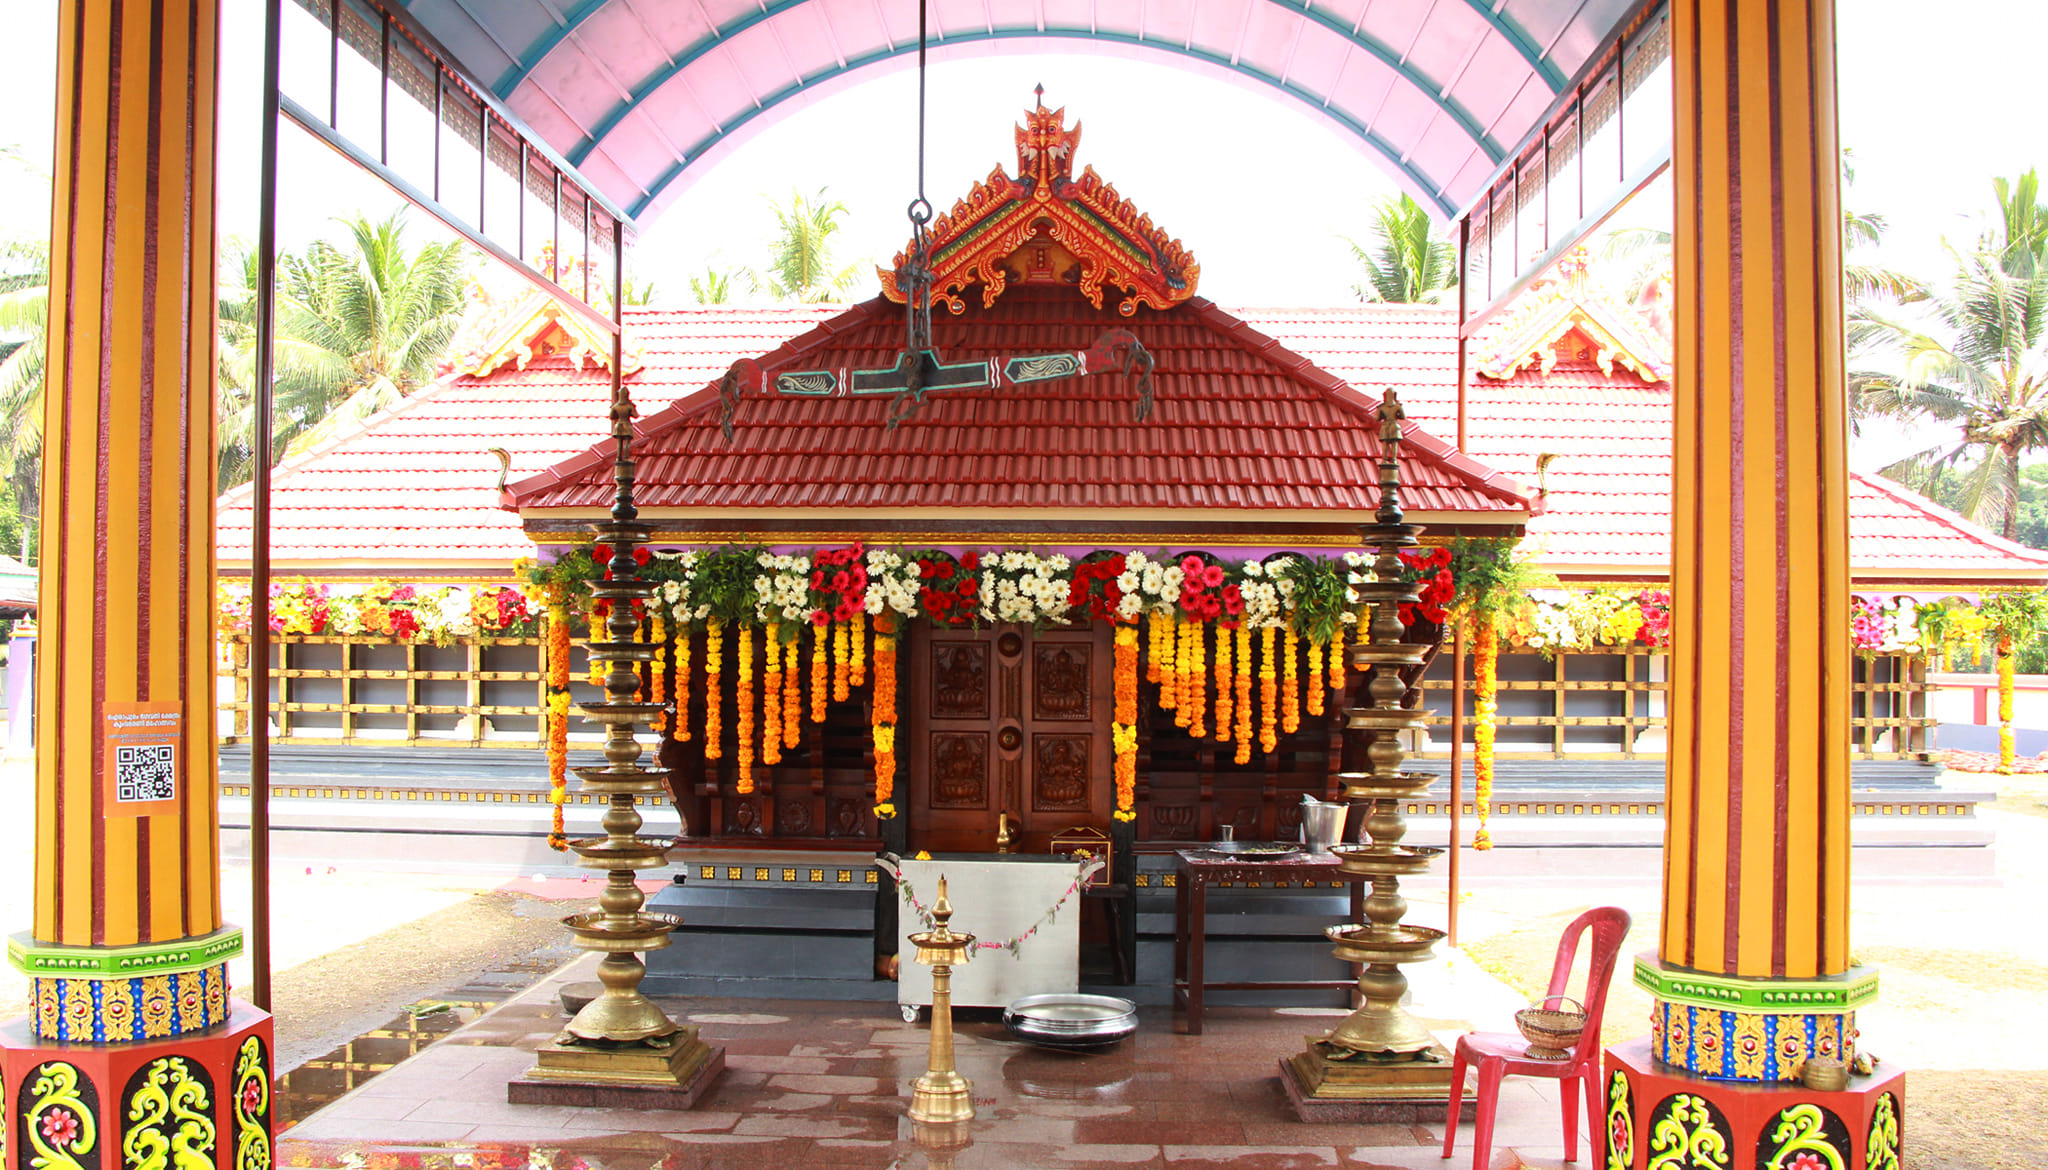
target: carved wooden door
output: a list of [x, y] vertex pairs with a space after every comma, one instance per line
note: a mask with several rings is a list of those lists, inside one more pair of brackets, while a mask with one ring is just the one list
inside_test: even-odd
[[912, 652], [907, 716], [912, 734], [903, 786], [908, 787], [911, 845], [919, 850], [980, 852], [994, 850], [1000, 813], [1009, 812], [1018, 851], [1043, 852], [1053, 832], [1083, 824], [1106, 829], [1115, 803], [1111, 738], [1113, 650], [1107, 628], [1086, 628], [1033, 632], [1027, 627], [1005, 625], [979, 631], [927, 629]]

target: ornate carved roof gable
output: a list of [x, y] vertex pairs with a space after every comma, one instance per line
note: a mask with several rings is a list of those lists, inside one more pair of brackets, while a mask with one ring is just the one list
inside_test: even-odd
[[[479, 285], [472, 291], [473, 302], [449, 349], [448, 370], [481, 378], [509, 364], [523, 371], [532, 360], [549, 354], [564, 353], [576, 368], [610, 366], [611, 339], [538, 289], [527, 287], [495, 292]], [[637, 346], [630, 346], [625, 350], [622, 375], [631, 375], [642, 367], [642, 356]], [[578, 264], [573, 258], [562, 278], [566, 288]]]
[[1561, 259], [1553, 276], [1532, 286], [1502, 321], [1475, 340], [1472, 352], [1474, 371], [1490, 379], [1503, 380], [1533, 363], [1547, 376], [1558, 359], [1558, 342], [1577, 331], [1591, 344], [1595, 363], [1611, 378], [1617, 362], [1650, 383], [1670, 380], [1673, 365], [1665, 342], [1634, 310], [1619, 304], [1594, 287], [1588, 277], [1586, 253], [1578, 248]]
[[[1200, 268], [1190, 253], [1088, 167], [1077, 180], [1071, 169], [1082, 126], [1065, 127], [1064, 108], [1049, 111], [1040, 100], [1016, 129], [1017, 173], [1013, 179], [999, 167], [931, 225], [932, 302], [958, 314], [966, 308], [961, 294], [979, 282], [983, 307], [989, 307], [1011, 283], [1072, 283], [1099, 310], [1106, 288], [1119, 295], [1118, 312], [1129, 317], [1140, 304], [1162, 310], [1185, 301], [1196, 292]], [[900, 303], [906, 298], [898, 278], [908, 259], [908, 250], [895, 256], [893, 270], [880, 271], [884, 294]]]

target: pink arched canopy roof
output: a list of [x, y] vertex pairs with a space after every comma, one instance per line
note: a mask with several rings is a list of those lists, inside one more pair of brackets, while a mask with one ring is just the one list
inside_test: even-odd
[[[1036, 51], [1157, 55], [1305, 105], [1380, 159], [1421, 202], [1446, 216], [1470, 201], [1549, 107], [1559, 90], [1634, 6], [1634, 0], [929, 0], [934, 58]], [[653, 216], [723, 153], [775, 120], [858, 79], [915, 64], [918, 12], [916, 0], [403, 0], [408, 11], [511, 110], [621, 208], [641, 221]]]

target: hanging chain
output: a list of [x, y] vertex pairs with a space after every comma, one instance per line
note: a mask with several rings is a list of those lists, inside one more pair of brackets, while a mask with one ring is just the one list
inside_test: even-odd
[[925, 193], [926, 120], [926, 84], [928, 37], [928, 0], [920, 0], [919, 11], [917, 137], [917, 194], [906, 210], [912, 229], [912, 245], [906, 270], [901, 274], [901, 282], [906, 294], [906, 350], [914, 354], [931, 348], [931, 283], [933, 276], [930, 262], [928, 226], [934, 214]]

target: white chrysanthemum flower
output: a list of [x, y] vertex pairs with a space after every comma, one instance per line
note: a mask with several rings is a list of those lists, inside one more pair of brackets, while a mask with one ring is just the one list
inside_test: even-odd
[[1264, 572], [1263, 566], [1257, 560], [1246, 560], [1243, 564], [1243, 574], [1248, 577], [1256, 578], [1262, 576]]
[[1128, 569], [1116, 578], [1116, 583], [1118, 587], [1126, 596], [1139, 591], [1140, 583], [1138, 575]]

